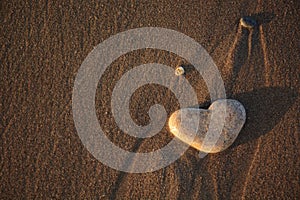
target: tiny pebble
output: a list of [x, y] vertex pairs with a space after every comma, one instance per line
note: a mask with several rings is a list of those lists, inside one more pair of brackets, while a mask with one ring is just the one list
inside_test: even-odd
[[[169, 123], [170, 132], [175, 136], [184, 142], [197, 149], [203, 152], [210, 153], [216, 153], [224, 150], [228, 148], [235, 140], [243, 126], [246, 120], [246, 113], [244, 108], [242, 104], [236, 100], [228, 99], [221, 99], [212, 103], [208, 110], [196, 108], [185, 108], [175, 111], [171, 116], [168, 123]], [[222, 115], [224, 106], [226, 106], [226, 115], [223, 128], [221, 133], [217, 131], [213, 131], [206, 137], [209, 126], [209, 123], [213, 121], [216, 122], [222, 121]], [[215, 119], [211, 119], [213, 109], [217, 114]], [[196, 135], [193, 140], [190, 139], [191, 133]], [[214, 127], [211, 128], [214, 130]]]
[[257, 26], [257, 24], [256, 20], [251, 17], [247, 16], [249, 17], [242, 17], [240, 20], [240, 24], [244, 27], [250, 29], [251, 29], [255, 26]]
[[181, 66], [177, 67], [175, 70], [175, 74], [176, 76], [180, 76], [184, 74], [185, 72], [184, 68]]

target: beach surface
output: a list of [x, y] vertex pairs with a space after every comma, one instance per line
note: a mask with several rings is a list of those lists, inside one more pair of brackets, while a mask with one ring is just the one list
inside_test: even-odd
[[[299, 199], [300, 189], [299, 180], [300, 160], [299, 128], [300, 92], [300, 25], [299, 2], [295, 0], [287, 3], [269, 0], [245, 1], [167, 1], [163, 0], [150, 3], [130, 1], [103, 2], [93, 1], [82, 3], [78, 1], [0, 1], [0, 42], [1, 46], [0, 55], [0, 199], [201, 199]], [[72, 111], [72, 94], [76, 75], [83, 61], [95, 46], [112, 36], [123, 31], [143, 27], [162, 27], [180, 32], [192, 38], [206, 49], [218, 68], [224, 82], [227, 97], [240, 101], [245, 107], [247, 114], [246, 123], [233, 145], [225, 151], [199, 158], [199, 151], [189, 148], [180, 158], [170, 165], [154, 172], [136, 174], [123, 172], [111, 168], [96, 159], [82, 143], [75, 127]], [[117, 126], [111, 111], [111, 97], [115, 85], [127, 71], [142, 64], [151, 63], [159, 63], [175, 68], [181, 64], [190, 66], [185, 59], [173, 53], [157, 49], [141, 49], [124, 54], [115, 60], [109, 67], [99, 81], [95, 99], [96, 112], [99, 122], [107, 137], [116, 145], [125, 150], [135, 152], [149, 152], [162, 148], [173, 138], [166, 124], [160, 132], [151, 138], [140, 139], [127, 135]], [[149, 123], [148, 111], [151, 106], [158, 103], [164, 106], [169, 116], [180, 107], [178, 101], [170, 90], [159, 85], [149, 84], [137, 89], [130, 100], [130, 113], [134, 122], [143, 126]], [[199, 105], [204, 105], [210, 98], [205, 82], [199, 73], [192, 66], [185, 76], [196, 92]], [[241, 28], [239, 21], [242, 16], [252, 16], [259, 24], [251, 30]]]

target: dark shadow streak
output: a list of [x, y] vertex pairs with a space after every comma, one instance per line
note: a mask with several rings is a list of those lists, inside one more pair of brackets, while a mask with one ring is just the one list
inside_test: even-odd
[[[253, 91], [234, 95], [232, 98], [238, 100], [244, 105], [247, 114], [247, 118], [244, 126], [233, 145], [224, 151], [229, 151], [239, 145], [250, 142], [257, 139], [263, 135], [269, 133], [278, 123], [293, 104], [298, 97], [298, 93], [294, 90], [288, 88], [272, 87], [258, 89]], [[188, 157], [184, 160], [189, 160], [189, 162], [185, 162], [181, 160], [176, 161], [176, 173], [178, 176], [180, 184], [180, 188], [179, 199], [185, 199], [190, 197], [191, 188], [197, 187], [195, 180], [196, 176], [200, 173], [205, 177], [211, 180], [212, 178], [210, 173], [206, 171], [205, 167], [204, 167], [207, 157], [199, 160], [198, 153], [193, 152], [192, 151], [197, 151], [191, 148], [182, 157]], [[215, 198], [212, 196], [213, 191], [206, 191], [212, 185], [206, 186], [206, 181], [202, 182], [201, 191], [205, 193], [203, 195], [210, 198]], [[208, 108], [211, 103], [211, 102], [206, 101], [197, 106], [200, 108]], [[218, 193], [219, 197], [223, 195]]]
[[[234, 143], [229, 149], [233, 148], [239, 145], [255, 139], [269, 132], [284, 115], [288, 109], [292, 104], [297, 96], [296, 92], [288, 89], [276, 88], [265, 88], [257, 90], [251, 92], [234, 95], [233, 98], [238, 100], [245, 106], [247, 113], [247, 120], [243, 129]], [[232, 82], [230, 83], [229, 92], [233, 90], [233, 85], [238, 74], [242, 67], [248, 59], [249, 51], [248, 40], [250, 31], [246, 29], [242, 29], [242, 35], [240, 40], [237, 45], [235, 52], [233, 66]], [[195, 159], [191, 161], [192, 166], [180, 166], [183, 164], [178, 162], [177, 174], [179, 175], [180, 183], [192, 183], [190, 184], [182, 185], [184, 192], [179, 194], [179, 198], [188, 196], [190, 191], [192, 190], [191, 185], [194, 187], [195, 183], [194, 175], [188, 176], [183, 173], [188, 168], [190, 173], [194, 169], [198, 169], [199, 162]], [[258, 13], [256, 14], [250, 15], [257, 21], [258, 25], [268, 23], [273, 19], [275, 15], [271, 13]], [[124, 172], [120, 172], [109, 199], [116, 199], [118, 191], [124, 179], [128, 173]], [[252, 51], [259, 42], [259, 30], [256, 26], [252, 34], [251, 47]], [[187, 64], [183, 65], [187, 73], [191, 72], [195, 68], [191, 65]], [[138, 140], [133, 148], [133, 152], [137, 151], [142, 143], [143, 140]], [[200, 104], [198, 107], [207, 109], [211, 102], [207, 101]], [[126, 164], [124, 165], [130, 168], [130, 164], [134, 158], [128, 158]], [[210, 176], [210, 173], [201, 171], [205, 177]], [[205, 158], [200, 160], [205, 162]], [[229, 97], [231, 97], [231, 93], [229, 93]], [[201, 172], [199, 169], [197, 173]]]
[[[273, 13], [264, 12], [262, 13], [258, 13], [248, 16], [243, 16], [245, 17], [249, 17], [253, 18], [256, 22], [257, 23], [255, 27], [251, 30], [249, 30], [246, 28], [242, 28], [242, 33], [241, 37], [238, 42], [233, 56], [232, 71], [231, 80], [227, 87], [228, 95], [230, 96], [234, 86], [234, 84], [239, 73], [241, 69], [250, 58], [248, 57], [254, 54], [252, 52], [256, 50], [256, 46], [260, 43], [259, 34], [260, 36], [259, 27], [260, 25], [268, 23], [272, 21], [275, 16]], [[249, 44], [249, 37], [251, 37], [251, 41]], [[238, 19], [235, 23], [240, 23]], [[249, 51], [251, 47], [251, 52], [249, 52]]]
[[231, 79], [228, 84], [227, 89], [227, 91], [231, 92], [233, 90], [234, 84], [236, 81], [236, 79], [241, 69], [245, 64], [248, 59], [249, 51], [249, 44], [248, 39], [250, 34], [249, 30], [245, 29], [242, 29], [241, 32], [241, 37], [236, 45], [236, 47], [233, 54], [231, 59], [233, 60], [232, 63], [232, 69]]
[[[249, 56], [253, 56], [257, 51], [261, 49], [258, 45], [260, 44], [259, 34], [259, 26], [270, 22], [276, 16], [271, 13], [257, 13], [250, 16], [257, 21], [257, 27], [250, 31], [244, 28], [242, 30], [241, 37], [238, 42], [232, 58], [233, 60], [232, 65], [232, 79], [228, 85], [227, 94], [227, 98], [235, 99], [239, 101], [244, 105], [247, 114], [247, 118], [244, 126], [233, 145], [227, 149], [229, 151], [239, 145], [255, 140], [273, 129], [293, 104], [298, 96], [297, 92], [288, 88], [272, 87], [257, 89], [250, 92], [235, 94], [233, 94], [233, 87], [236, 81], [236, 79], [241, 69], [249, 60]], [[201, 175], [209, 180], [213, 180], [211, 175], [204, 166], [208, 157], [198, 160], [198, 153], [194, 153], [192, 157], [186, 154], [184, 156], [188, 156], [189, 163], [179, 161], [181, 160], [176, 161], [176, 174], [178, 175], [181, 187], [178, 199], [186, 199], [191, 198], [189, 193], [191, 188], [197, 187], [195, 180], [195, 175], [203, 174]], [[201, 192], [204, 192], [200, 195], [208, 199], [214, 199], [213, 192], [208, 190], [211, 189], [211, 185], [205, 186], [206, 181], [202, 181]], [[210, 106], [211, 102], [206, 100], [198, 105], [193, 105], [190, 107], [196, 107], [206, 109]], [[185, 70], [189, 72], [193, 70], [193, 66], [187, 64]], [[258, 69], [256, 76], [261, 76], [264, 72]], [[216, 190], [218, 196], [222, 197], [223, 195]], [[239, 25], [239, 18], [235, 23]], [[249, 52], [249, 44], [251, 47], [251, 52]], [[251, 35], [251, 42], [249, 43], [249, 38]]]
[[[236, 94], [228, 98], [237, 100], [241, 102], [245, 107], [247, 116], [245, 124], [236, 140], [233, 144], [229, 149], [256, 139], [272, 130], [277, 123], [278, 123], [288, 110], [291, 107], [298, 97], [298, 95], [296, 91], [289, 88], [271, 87], [266, 87], [249, 92]], [[207, 101], [195, 106], [190, 106], [204, 109], [208, 109], [212, 102]]]
[[[114, 200], [112, 199], [117, 199], [117, 195], [123, 181], [125, 179], [128, 174], [127, 172], [120, 171], [120, 173], [117, 178], [117, 179], [113, 188], [109, 199]], [[132, 156], [126, 159], [126, 164], [125, 162], [123, 168], [127, 167], [127, 169], [130, 169], [134, 160], [134, 156], [132, 153]], [[135, 143], [134, 148], [133, 146], [132, 152], [136, 152], [140, 147], [143, 142], [143, 138], [139, 138]]]
[[272, 130], [285, 114], [295, 101], [297, 99], [298, 95], [296, 91], [288, 88], [272, 87], [267, 88], [263, 88], [255, 90], [251, 92], [244, 93], [238, 94], [233, 96], [233, 98], [241, 102], [244, 106], [246, 110], [247, 116], [246, 122], [244, 126], [233, 145], [229, 148], [233, 148], [239, 145], [249, 142], [258, 138]]
[[[214, 193], [214, 189], [212, 186], [213, 179], [211, 174], [206, 170], [206, 164], [208, 160], [208, 157], [201, 159], [198, 156], [197, 150], [190, 148], [180, 159], [175, 162], [175, 172], [178, 178], [179, 184], [179, 193], [177, 198], [178, 200], [183, 199], [192, 199], [191, 195], [194, 195], [195, 191], [199, 188], [199, 179], [201, 176], [201, 184], [200, 189], [202, 198], [204, 195], [208, 199], [215, 199]], [[181, 160], [184, 159], [185, 161]]]
[[256, 20], [258, 25], [261, 25], [269, 23], [277, 16], [273, 13], [267, 12], [260, 12], [262, 13], [258, 13], [250, 15], [254, 20]]

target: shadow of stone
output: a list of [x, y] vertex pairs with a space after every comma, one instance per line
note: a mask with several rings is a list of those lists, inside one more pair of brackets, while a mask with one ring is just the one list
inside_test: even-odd
[[[271, 87], [267, 87], [265, 88], [257, 89], [250, 92], [240, 93], [231, 97], [241, 102], [245, 107], [247, 114], [246, 122], [242, 130], [233, 145], [219, 155], [224, 158], [227, 151], [236, 147], [239, 145], [252, 141], [266, 134], [276, 126], [298, 97], [298, 92], [289, 88]], [[198, 157], [197, 150], [190, 148], [183, 156], [181, 159], [175, 162], [176, 166], [176, 174], [178, 175], [180, 183], [182, 183], [180, 187], [179, 199], [184, 199], [188, 198], [193, 188], [199, 187], [197, 180], [203, 178], [200, 185], [201, 195], [211, 199], [215, 197], [213, 195], [215, 191], [211, 189], [213, 184], [213, 176], [207, 169], [207, 163], [211, 157], [208, 156], [202, 159]], [[198, 107], [203, 108], [207, 108], [211, 102], [207, 102], [201, 103]], [[227, 171], [232, 166], [225, 162], [224, 167]], [[224, 192], [218, 192], [219, 196], [230, 195]], [[232, 187], [232, 185], [228, 183], [228, 187]], [[223, 187], [221, 183], [219, 187]], [[222, 160], [218, 161], [222, 163]]]
[[258, 25], [266, 24], [271, 22], [276, 16], [274, 13], [266, 12], [260, 12], [262, 13], [258, 13], [250, 15], [250, 17], [251, 17], [255, 20], [256, 20]]
[[[247, 116], [245, 124], [239, 135], [236, 140], [230, 148], [233, 148], [239, 145], [256, 139], [272, 130], [293, 104], [298, 96], [296, 91], [288, 88], [272, 87], [267, 87], [265, 88], [257, 89], [250, 92], [236, 94], [228, 98], [236, 99], [242, 103], [245, 107]], [[198, 104], [200, 105], [190, 106], [196, 108], [208, 109], [212, 102], [208, 101]]]
[[207, 169], [207, 164], [209, 160], [208, 157], [202, 159], [194, 155], [198, 155], [197, 150], [190, 148], [181, 158], [174, 163], [176, 167], [175, 166], [175, 171], [178, 178], [179, 186], [179, 191], [177, 199], [195, 199], [190, 195], [194, 195], [200, 191], [201, 191], [201, 197], [207, 199], [213, 199], [215, 191], [213, 187], [211, 187], [213, 184], [213, 177]]
[[241, 28], [241, 35], [237, 43], [234, 51], [232, 57], [232, 71], [229, 80], [225, 80], [226, 87], [228, 96], [232, 96], [232, 92], [237, 80], [239, 74], [244, 67], [250, 68], [249, 66], [253, 65], [256, 73], [253, 75], [256, 80], [260, 81], [259, 85], [264, 85], [263, 79], [258, 80], [259, 78], [264, 77], [264, 68], [260, 66], [264, 63], [263, 50], [261, 44], [259, 24], [266, 23], [270, 21], [270, 14], [264, 13], [258, 13], [260, 14], [255, 14], [251, 16], [257, 23], [257, 26], [250, 30], [246, 28]]
[[[249, 58], [249, 54], [252, 52], [249, 52], [249, 44], [248, 39], [250, 36], [250, 31], [246, 29], [241, 29], [241, 35], [236, 45], [236, 46], [232, 56], [231, 54], [232, 64], [231, 62], [232, 68], [232, 72], [228, 72], [230, 73], [230, 80], [225, 80], [225, 85], [227, 89], [227, 91], [232, 91], [238, 75], [243, 66], [244, 66]], [[254, 45], [256, 44], [252, 44], [252, 41], [254, 42], [258, 42], [254, 40], [252, 40], [250, 45]], [[230, 95], [232, 94], [228, 94], [226, 95]]]
[[275, 127], [288, 110], [293, 104], [298, 96], [297, 92], [288, 88], [270, 87], [268, 88], [263, 88], [255, 90], [251, 92], [243, 93], [234, 95], [233, 98], [241, 102], [244, 106], [246, 110], [247, 116], [246, 122], [243, 128], [238, 136], [236, 140], [230, 148], [233, 148], [244, 143], [254, 140], [258, 138], [267, 133]]

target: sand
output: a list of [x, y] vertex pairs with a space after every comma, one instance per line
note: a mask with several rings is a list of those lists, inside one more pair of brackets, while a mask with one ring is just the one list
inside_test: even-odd
[[[159, 1], [151, 3], [140, 3], [131, 1], [114, 3], [103, 2], [49, 1], [41, 2], [19, 1], [1, 1], [0, 74], [0, 199], [6, 199], [141, 199], [299, 199], [299, 126], [300, 90], [299, 77], [300, 71], [299, 40], [300, 36], [299, 23], [299, 4], [297, 0], [286, 3], [275, 1], [237, 1], [209, 1], [205, 2], [189, 1]], [[162, 27], [182, 32], [200, 43], [212, 57], [223, 77], [228, 97], [242, 102], [247, 112], [247, 121], [236, 141], [229, 149], [217, 154], [211, 154], [200, 160], [197, 149], [189, 148], [183, 156], [171, 165], [153, 173], [133, 174], [117, 171], [106, 166], [93, 157], [84, 146], [77, 134], [72, 115], [72, 92], [76, 74], [83, 60], [95, 46], [111, 36], [125, 30], [147, 26]], [[166, 125], [160, 133], [151, 138], [142, 140], [127, 135], [118, 128], [112, 116], [110, 103], [113, 87], [124, 73], [134, 67], [144, 63], [157, 62], [176, 68], [179, 64], [190, 64], [175, 54], [159, 50], [148, 49], [131, 52], [115, 60], [99, 83], [96, 98], [96, 108], [99, 121], [109, 139], [123, 149], [138, 152], [148, 152], [160, 148], [173, 139]], [[132, 119], [141, 126], [149, 123], [148, 108], [157, 102], [164, 106], [169, 116], [179, 108], [178, 101], [168, 89], [155, 85], [148, 85], [136, 91], [130, 104]], [[197, 93], [199, 104], [207, 102], [209, 95], [204, 82], [199, 73], [192, 69], [185, 75]], [[259, 26], [250, 31], [242, 29], [238, 24], [241, 16], [252, 15], [258, 20]]]

